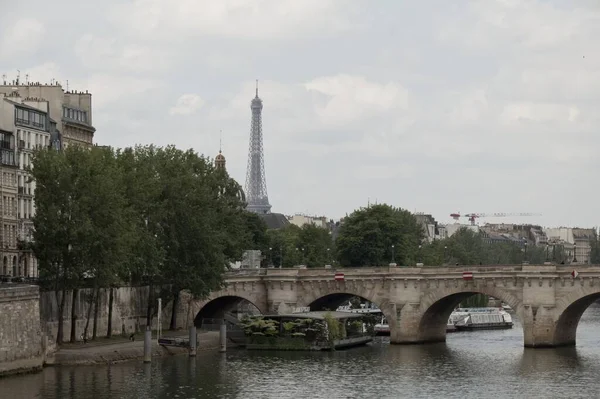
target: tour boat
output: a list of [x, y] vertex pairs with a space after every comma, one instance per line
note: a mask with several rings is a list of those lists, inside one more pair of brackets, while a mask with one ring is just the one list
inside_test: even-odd
[[374, 334], [377, 336], [389, 336], [390, 334], [390, 328], [385, 317], [386, 316], [382, 316], [380, 322], [374, 325]]
[[447, 332], [480, 330], [499, 329], [508, 329], [512, 328], [513, 324], [511, 315], [502, 308], [457, 308], [449, 317], [446, 330]]

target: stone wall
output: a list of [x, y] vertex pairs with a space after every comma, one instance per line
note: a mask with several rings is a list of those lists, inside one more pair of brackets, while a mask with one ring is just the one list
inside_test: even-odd
[[0, 287], [0, 375], [4, 375], [18, 372], [38, 369], [42, 367], [44, 359], [43, 336], [40, 323], [39, 288], [36, 286], [22, 285]]
[[[112, 335], [129, 334], [146, 330], [146, 319], [148, 292], [149, 288], [146, 285], [142, 287], [123, 287], [113, 289]], [[54, 291], [40, 293], [40, 310], [42, 323], [49, 336], [55, 340], [58, 332], [58, 311], [57, 298]], [[77, 317], [76, 326], [76, 340], [81, 340], [85, 327], [93, 289], [80, 289], [74, 303]], [[107, 336], [108, 323], [109, 289], [101, 290], [98, 314], [97, 336], [102, 337]], [[67, 291], [63, 322], [63, 342], [69, 341], [71, 330], [71, 311], [73, 303], [72, 292]], [[182, 295], [182, 300], [178, 309], [178, 327], [183, 328], [188, 325], [186, 319], [189, 313], [187, 307], [189, 302], [186, 297]], [[162, 328], [167, 329], [170, 325], [172, 304], [163, 300], [162, 307], [161, 322]], [[87, 337], [91, 339], [94, 323], [94, 310], [92, 307]], [[156, 329], [158, 318], [154, 317], [152, 323], [152, 329]]]

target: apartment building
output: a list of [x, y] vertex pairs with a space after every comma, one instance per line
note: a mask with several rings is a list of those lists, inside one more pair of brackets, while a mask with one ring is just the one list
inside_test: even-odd
[[60, 85], [32, 83], [22, 84], [18, 80], [0, 85], [0, 122], [1, 172], [0, 197], [2, 198], [0, 216], [0, 275], [38, 277], [38, 267], [37, 260], [26, 244], [32, 240], [33, 220], [35, 213], [34, 195], [35, 191], [35, 181], [31, 181], [29, 171], [35, 149], [52, 147], [58, 150], [66, 148], [70, 145], [92, 146], [95, 130], [92, 125], [91, 94], [79, 92], [65, 92]]
[[5, 80], [0, 85], [0, 97], [17, 95], [24, 99], [36, 99], [48, 103], [47, 114], [56, 124], [57, 144], [63, 149], [74, 144], [92, 147], [95, 130], [92, 124], [92, 104], [91, 93], [78, 91], [65, 91], [59, 83], [45, 84], [34, 82], [28, 82], [24, 83], [19, 79], [10, 82]]

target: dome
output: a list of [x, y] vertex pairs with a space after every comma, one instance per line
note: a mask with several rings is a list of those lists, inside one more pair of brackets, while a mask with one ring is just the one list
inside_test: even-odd
[[223, 156], [221, 152], [218, 152], [220, 153], [216, 156], [215, 161], [225, 161], [225, 159], [224, 154]]

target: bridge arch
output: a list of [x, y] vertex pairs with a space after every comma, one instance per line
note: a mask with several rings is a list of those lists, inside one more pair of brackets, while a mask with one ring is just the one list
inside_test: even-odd
[[302, 297], [302, 301], [299, 301], [299, 305], [310, 308], [311, 311], [334, 310], [341, 305], [348, 302], [352, 297], [359, 297], [368, 301], [376, 305], [382, 312], [386, 318], [391, 329], [396, 328], [396, 319], [392, 310], [388, 299], [385, 299], [373, 294], [380, 291], [369, 289], [362, 289], [346, 285], [344, 282], [336, 282], [334, 287], [329, 286], [325, 288], [312, 289], [306, 292]]
[[189, 312], [194, 321], [194, 325], [199, 327], [203, 319], [221, 319], [229, 312], [233, 310], [240, 304], [246, 302], [252, 305], [262, 314], [268, 313], [268, 307], [264, 295], [261, 295], [261, 290], [241, 289], [237, 289], [234, 287], [227, 287], [220, 291], [212, 293], [207, 299], [201, 300], [195, 300], [191, 303]]
[[581, 286], [569, 294], [557, 300], [556, 307], [556, 319], [553, 337], [553, 346], [571, 346], [576, 344], [576, 334], [580, 319], [587, 308], [593, 303], [600, 299], [600, 287], [592, 286], [584, 286], [585, 282], [582, 280], [573, 283]]
[[442, 342], [446, 340], [446, 332], [447, 322], [453, 310], [463, 301], [475, 294], [484, 294], [501, 300], [509, 305], [514, 310], [516, 317], [523, 321], [523, 306], [522, 301], [510, 292], [499, 287], [495, 286], [478, 286], [470, 285], [461, 287], [446, 287], [437, 289], [425, 295], [421, 301], [421, 316], [418, 321], [417, 335], [415, 341], [420, 343], [435, 342]]

